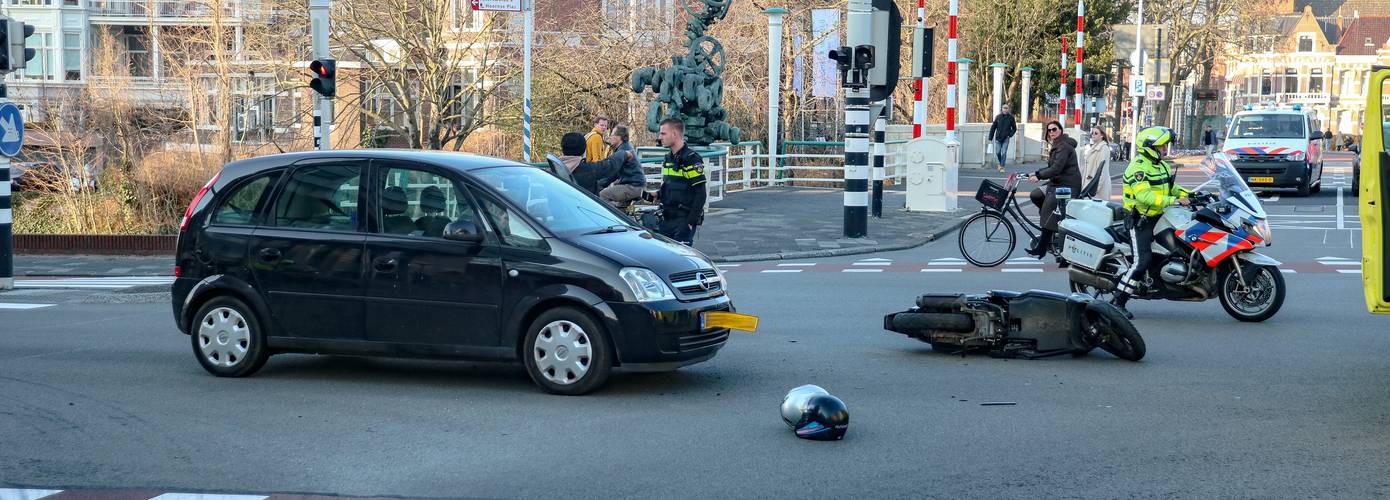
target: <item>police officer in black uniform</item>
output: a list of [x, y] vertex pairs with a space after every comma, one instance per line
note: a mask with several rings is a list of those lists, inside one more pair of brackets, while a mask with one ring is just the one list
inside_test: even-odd
[[668, 118], [660, 123], [659, 141], [671, 151], [664, 158], [662, 172], [662, 184], [657, 194], [657, 198], [662, 208], [663, 218], [661, 234], [687, 245], [692, 245], [697, 228], [703, 223], [704, 210], [707, 196], [707, 189], [702, 158], [686, 144], [684, 136], [684, 122], [675, 118]]

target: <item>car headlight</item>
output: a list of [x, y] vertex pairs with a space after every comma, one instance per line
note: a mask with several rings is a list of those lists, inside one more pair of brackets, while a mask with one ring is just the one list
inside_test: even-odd
[[656, 274], [650, 270], [643, 268], [624, 268], [619, 272], [620, 276], [629, 286], [638, 302], [648, 302], [675, 299], [674, 294], [667, 284]]
[[1289, 154], [1285, 156], [1286, 160], [1293, 161], [1304, 161], [1307, 157], [1305, 152], [1299, 152], [1295, 153]]

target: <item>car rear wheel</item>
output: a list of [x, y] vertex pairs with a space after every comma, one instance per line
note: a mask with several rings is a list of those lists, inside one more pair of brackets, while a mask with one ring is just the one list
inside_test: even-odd
[[600, 388], [606, 381], [612, 369], [611, 344], [607, 333], [587, 313], [572, 307], [558, 307], [544, 312], [531, 323], [524, 338], [523, 357], [528, 374], [537, 385], [547, 392], [564, 395], [582, 395]]
[[193, 353], [203, 368], [210, 373], [222, 377], [244, 377], [252, 374], [265, 365], [270, 353], [265, 344], [265, 333], [254, 312], [242, 301], [230, 296], [222, 296], [211, 299], [201, 307], [195, 317], [197, 321], [190, 330]]

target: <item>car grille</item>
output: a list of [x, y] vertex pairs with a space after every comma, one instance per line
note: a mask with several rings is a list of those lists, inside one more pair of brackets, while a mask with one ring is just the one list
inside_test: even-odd
[[[672, 274], [668, 277], [673, 287], [683, 296], [691, 298], [714, 296], [723, 293], [723, 280], [714, 269], [700, 269]], [[704, 281], [700, 280], [703, 275]]]
[[1239, 154], [1235, 156], [1236, 161], [1247, 162], [1260, 162], [1283, 161], [1286, 155], [1253, 154]]
[[729, 330], [725, 329], [707, 333], [678, 337], [676, 345], [678, 352], [688, 352], [719, 345], [725, 343], [729, 336]]

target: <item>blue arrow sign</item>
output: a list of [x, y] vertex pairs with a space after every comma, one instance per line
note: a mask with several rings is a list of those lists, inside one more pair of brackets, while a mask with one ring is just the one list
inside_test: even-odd
[[11, 158], [19, 154], [23, 142], [24, 128], [23, 119], [19, 108], [11, 102], [0, 103], [0, 153]]

